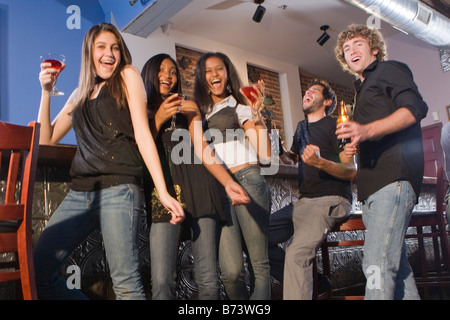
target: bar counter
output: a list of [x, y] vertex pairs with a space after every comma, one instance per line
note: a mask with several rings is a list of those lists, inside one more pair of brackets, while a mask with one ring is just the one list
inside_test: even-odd
[[[48, 220], [64, 198], [68, 191], [70, 179], [69, 170], [72, 159], [76, 151], [76, 146], [67, 145], [51, 146], [40, 146], [33, 205], [33, 243], [38, 239]], [[111, 283], [100, 231], [96, 230], [84, 240], [72, 254], [61, 271], [61, 276], [68, 278], [73, 272], [66, 272], [71, 265], [77, 265], [81, 270], [81, 289], [89, 297], [93, 299], [115, 299]], [[299, 198], [299, 193], [297, 175], [297, 167], [289, 165], [280, 165], [275, 175], [266, 175], [266, 180], [271, 192], [272, 203], [271, 212], [274, 212]], [[337, 277], [333, 277], [333, 286], [337, 288], [349, 286], [354, 282], [365, 281], [361, 270], [362, 248], [341, 249], [330, 252], [333, 263], [332, 274], [336, 273]], [[179, 299], [196, 299], [197, 288], [194, 280], [193, 257], [191, 251], [189, 239], [182, 233], [179, 246], [177, 272], [178, 276], [177, 291]], [[141, 218], [141, 227], [139, 235], [141, 268], [145, 289], [149, 299], [151, 299], [149, 237], [149, 225], [146, 215], [143, 211]], [[416, 210], [426, 210], [434, 207], [434, 190], [426, 186], [435, 178], [425, 178], [424, 187]], [[273, 299], [280, 299], [281, 284], [272, 277], [272, 289]], [[360, 204], [354, 199], [352, 206], [352, 213], [360, 215]], [[0, 287], [0, 299], [6, 298], [9, 293]], [[319, 251], [317, 258], [319, 271], [321, 268], [321, 256]], [[350, 237], [363, 237], [363, 234], [349, 234]], [[220, 294], [225, 297], [222, 285]], [[410, 253], [414, 253], [414, 248], [410, 248]], [[287, 244], [280, 244], [281, 248]]]

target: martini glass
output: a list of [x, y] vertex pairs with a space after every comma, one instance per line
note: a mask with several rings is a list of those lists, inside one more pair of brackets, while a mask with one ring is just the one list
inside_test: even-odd
[[[177, 113], [180, 112], [181, 108], [182, 108], [182, 104], [185, 99], [185, 95], [181, 94], [178, 93], [178, 95], [175, 100], [180, 100], [181, 102], [180, 106], [178, 108]], [[165, 131], [166, 131], [174, 130], [175, 129], [176, 115], [176, 114], [172, 116], [170, 128], [169, 126]], [[170, 93], [168, 94], [163, 96], [163, 99], [165, 99], [174, 94], [176, 93]]]
[[[61, 70], [62, 66], [66, 59], [64, 55], [60, 54], [57, 54], [49, 53], [40, 57], [42, 62], [49, 63], [51, 64], [51, 66], [46, 68], [51, 68], [56, 69], [59, 71]], [[58, 73], [52, 73], [52, 75], [54, 79], [54, 81], [51, 92], [47, 95], [52, 96], [63, 96], [65, 92], [58, 91], [56, 87], [55, 86], [57, 79], [56, 77]]]

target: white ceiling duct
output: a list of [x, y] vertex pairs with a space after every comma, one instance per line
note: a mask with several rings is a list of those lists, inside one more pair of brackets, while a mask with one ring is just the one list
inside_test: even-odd
[[419, 39], [441, 49], [450, 49], [450, 20], [446, 17], [428, 6], [417, 0], [345, 0], [348, 2], [361, 8], [370, 14], [377, 16], [388, 23], [397, 28], [415, 36]]
[[448, 65], [449, 61], [444, 61], [446, 65], [444, 67], [442, 56], [448, 57], [450, 50], [450, 20], [445, 16], [421, 2], [417, 0], [344, 0], [362, 9], [368, 13], [385, 21], [394, 27], [409, 34], [413, 35], [419, 39], [440, 49], [442, 67], [444, 71], [448, 71]]

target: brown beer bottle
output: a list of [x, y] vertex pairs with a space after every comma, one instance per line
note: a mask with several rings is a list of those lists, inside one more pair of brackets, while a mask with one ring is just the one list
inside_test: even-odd
[[[344, 101], [341, 101], [339, 113], [339, 115], [337, 119], [337, 124], [338, 124], [349, 121], [349, 117], [347, 116], [344, 104]], [[351, 139], [349, 138], [344, 138], [346, 139], [341, 139], [340, 142], [339, 147], [343, 147], [346, 144], [351, 142]]]

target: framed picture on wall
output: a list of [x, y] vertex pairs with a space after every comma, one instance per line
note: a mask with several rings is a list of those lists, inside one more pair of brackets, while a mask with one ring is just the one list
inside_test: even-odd
[[450, 120], [450, 105], [446, 106], [447, 114], [449, 122]]

